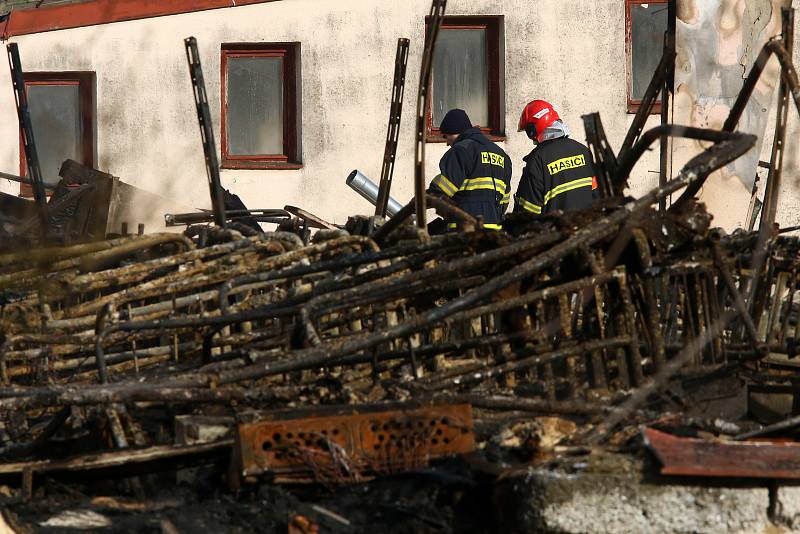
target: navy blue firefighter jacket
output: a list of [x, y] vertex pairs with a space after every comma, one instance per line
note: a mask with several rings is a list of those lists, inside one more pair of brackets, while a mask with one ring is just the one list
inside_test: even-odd
[[[448, 196], [462, 209], [475, 217], [482, 216], [485, 228], [500, 229], [503, 215], [509, 203], [511, 192], [512, 162], [502, 149], [492, 142], [477, 128], [471, 128], [464, 131], [440, 160], [440, 174], [433, 179], [428, 189], [429, 193]], [[455, 228], [455, 222], [448, 221], [449, 228]]]
[[565, 212], [589, 207], [599, 196], [595, 171], [593, 167], [591, 154], [587, 147], [566, 136], [542, 142], [529, 154], [523, 159], [526, 163], [515, 197], [515, 212], [526, 211], [537, 215], [551, 213], [557, 211]]

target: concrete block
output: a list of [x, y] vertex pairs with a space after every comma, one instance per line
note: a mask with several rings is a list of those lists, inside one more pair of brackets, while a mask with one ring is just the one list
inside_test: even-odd
[[776, 521], [780, 524], [791, 529], [792, 532], [800, 532], [800, 486], [783, 486], [778, 489], [777, 497], [778, 499], [778, 505], [776, 508]]
[[[627, 460], [615, 460], [618, 465], [603, 472], [593, 471], [589, 468], [579, 473], [555, 470], [534, 470], [508, 478], [498, 486], [497, 502], [502, 509], [502, 524], [509, 532], [538, 532], [568, 534], [588, 533], [603, 534], [634, 532], [641, 534], [750, 534], [776, 531], [768, 516], [769, 492], [765, 486], [727, 487], [712, 482], [707, 485], [702, 481], [685, 484], [644, 481], [640, 466], [632, 460], [626, 465]], [[800, 496], [793, 505], [800, 508]]]

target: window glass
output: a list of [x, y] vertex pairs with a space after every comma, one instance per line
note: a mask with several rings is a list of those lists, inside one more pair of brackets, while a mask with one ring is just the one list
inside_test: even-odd
[[481, 29], [453, 29], [441, 28], [436, 44], [433, 68], [432, 113], [433, 126], [437, 128], [447, 111], [454, 108], [465, 109], [474, 125], [489, 126], [488, 77], [486, 31]]
[[227, 101], [226, 128], [228, 140], [228, 153], [232, 155], [250, 155], [283, 154], [284, 150], [283, 127], [283, 57], [229, 57], [227, 63]]
[[31, 120], [41, 171], [46, 184], [56, 184], [60, 178], [58, 174], [62, 164], [68, 158], [79, 162], [83, 160], [79, 86], [74, 84], [71, 85], [27, 85], [27, 93]]
[[666, 3], [630, 4], [631, 28], [631, 65], [632, 69], [631, 78], [631, 99], [636, 100], [642, 99], [661, 58], [663, 51], [664, 34], [667, 30], [668, 24], [668, 7]]

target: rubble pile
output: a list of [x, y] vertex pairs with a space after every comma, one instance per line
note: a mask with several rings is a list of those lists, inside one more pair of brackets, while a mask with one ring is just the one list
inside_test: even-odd
[[[743, 374], [765, 351], [794, 353], [797, 238], [771, 239], [758, 327], [735, 310], [739, 291], [749, 282], [753, 233], [723, 237], [707, 228], [709, 219], [700, 204], [679, 215], [652, 210], [608, 203], [590, 212], [563, 217], [509, 220], [507, 233], [482, 230], [438, 236], [421, 242], [401, 226], [380, 245], [369, 237], [322, 230], [308, 246], [292, 233], [266, 233], [246, 238], [232, 230], [213, 232], [205, 247], [179, 235], [155, 235], [50, 249], [40, 254], [48, 263], [31, 264], [37, 253], [0, 255], [4, 293], [0, 411], [4, 420], [1, 473], [21, 476], [30, 495], [41, 473], [102, 470], [121, 465], [232, 454], [227, 483], [241, 489], [265, 472], [278, 481], [314, 481], [330, 487], [423, 467], [433, 458], [472, 451], [476, 447], [512, 451], [518, 461], [550, 457], [557, 444], [574, 451], [621, 429], [618, 445], [631, 437], [627, 424], [649, 418], [647, 411], [624, 409], [626, 400], [674, 375]], [[571, 418], [544, 433], [516, 423], [539, 413]]]

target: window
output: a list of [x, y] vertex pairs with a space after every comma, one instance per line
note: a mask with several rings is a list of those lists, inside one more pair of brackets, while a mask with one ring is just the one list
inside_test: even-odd
[[[626, 27], [627, 31], [626, 46], [628, 69], [628, 112], [635, 114], [663, 54], [664, 37], [668, 27], [668, 5], [667, 0], [648, 1], [644, 0], [626, 0]], [[660, 113], [660, 100], [653, 107], [653, 113]]]
[[[58, 183], [60, 166], [67, 159], [72, 159], [90, 167], [94, 167], [95, 153], [94, 147], [95, 101], [95, 75], [90, 72], [68, 72], [50, 73], [26, 72], [24, 75], [30, 115], [38, 157], [43, 179], [48, 185]], [[27, 166], [20, 132], [20, 176], [27, 176]], [[32, 196], [32, 187], [26, 184], [21, 184], [20, 194], [24, 196]]]
[[427, 118], [428, 124], [429, 142], [443, 141], [438, 127], [447, 111], [454, 108], [464, 109], [474, 124], [480, 126], [484, 133], [496, 139], [504, 136], [504, 100], [501, 62], [502, 54], [501, 43], [502, 17], [464, 17], [457, 16], [444, 18], [438, 37], [434, 54], [430, 95], [430, 111]]
[[227, 44], [222, 46], [222, 121], [222, 167], [240, 169], [277, 168], [300, 169], [299, 130], [299, 103], [297, 97], [299, 90], [299, 43], [285, 43], [281, 44]]

